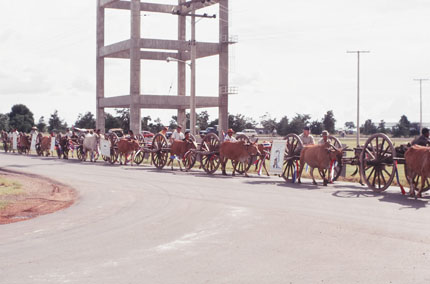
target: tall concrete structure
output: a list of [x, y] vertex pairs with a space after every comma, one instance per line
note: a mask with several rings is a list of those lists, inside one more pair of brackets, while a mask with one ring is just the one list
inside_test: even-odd
[[[229, 21], [228, 0], [178, 0], [178, 5], [172, 5], [141, 2], [137, 0], [124, 1], [120, 0], [97, 0], [97, 112], [96, 116], [97, 128], [105, 130], [105, 108], [130, 108], [130, 129], [137, 134], [141, 129], [141, 109], [178, 109], [178, 122], [184, 125], [186, 124], [186, 109], [202, 108], [219, 107], [219, 131], [226, 131], [228, 127], [228, 96], [232, 90], [229, 86], [229, 44], [233, 43], [229, 34]], [[165, 61], [171, 57], [178, 63], [177, 96], [141, 94], [141, 60], [160, 60]], [[192, 96], [186, 96], [186, 65], [190, 60], [191, 74], [191, 93], [195, 94], [196, 59], [219, 54], [219, 81], [218, 96]], [[130, 94], [125, 96], [104, 97], [104, 62], [105, 58], [121, 58], [130, 60]], [[140, 30], [141, 24], [140, 13], [143, 11], [157, 13], [167, 13], [178, 17], [178, 40], [173, 40], [142, 38]], [[120, 9], [131, 10], [131, 32], [130, 39], [120, 42], [105, 46], [104, 40], [105, 30], [105, 9]], [[198, 10], [215, 4], [219, 4], [219, 42], [200, 42], [195, 40], [195, 17], [215, 18], [204, 14], [196, 14]], [[186, 16], [192, 17], [191, 24], [192, 40], [186, 41]], [[164, 51], [151, 51], [157, 48]]]

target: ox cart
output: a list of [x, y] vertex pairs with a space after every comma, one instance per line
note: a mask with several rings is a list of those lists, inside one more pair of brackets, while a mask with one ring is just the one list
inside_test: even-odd
[[[199, 160], [200, 166], [206, 173], [211, 174], [215, 173], [219, 168], [221, 163], [219, 149], [220, 149], [221, 141], [219, 137], [214, 133], [210, 133], [205, 135], [200, 143], [196, 143], [195, 137], [191, 135], [190, 138], [194, 142], [194, 146], [185, 153], [182, 158], [182, 161], [186, 170], [187, 171], [194, 167], [195, 163]], [[170, 156], [171, 151], [170, 146], [166, 138], [161, 134], [157, 134], [154, 138], [153, 143], [152, 158], [152, 162], [158, 169], [162, 169], [168, 162], [168, 158], [174, 158]], [[251, 166], [253, 159], [251, 158], [245, 163], [232, 161], [232, 165], [239, 174], [245, 173]], [[251, 142], [246, 135], [239, 135], [235, 138], [239, 141]]]
[[[398, 174], [398, 165], [404, 165], [404, 171], [406, 175], [406, 164], [404, 156], [407, 146], [403, 145], [396, 147], [388, 136], [382, 133], [378, 133], [369, 137], [363, 146], [357, 147], [349, 151], [354, 151], [352, 158], [344, 156], [341, 163], [336, 163], [333, 167], [332, 180], [335, 181], [341, 175], [343, 168], [349, 165], [355, 166], [356, 170], [352, 175], [359, 174], [361, 184], [365, 184], [371, 189], [378, 192], [384, 191], [391, 185]], [[299, 165], [300, 155], [303, 144], [299, 136], [295, 134], [290, 134], [285, 137], [286, 143], [286, 147], [284, 155], [284, 164], [282, 176], [287, 182], [295, 182], [296, 177]], [[331, 144], [338, 148], [342, 147], [340, 142], [335, 136], [329, 136], [329, 140]], [[430, 180], [426, 179], [423, 191], [430, 190]], [[420, 176], [413, 179], [414, 184], [420, 184]], [[319, 173], [323, 177], [329, 174], [328, 170]], [[402, 186], [402, 194], [405, 194]]]

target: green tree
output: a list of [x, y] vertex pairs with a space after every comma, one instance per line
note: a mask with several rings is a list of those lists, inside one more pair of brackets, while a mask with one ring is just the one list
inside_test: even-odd
[[287, 116], [283, 116], [280, 121], [277, 125], [277, 133], [282, 136], [289, 134], [289, 118], [288, 120]]
[[151, 120], [152, 120], [150, 116], [146, 116], [142, 118], [141, 123], [141, 128], [144, 130], [149, 131], [149, 124]]
[[117, 117], [115, 117], [111, 114], [107, 113], [106, 115], [105, 122], [105, 131], [106, 133], [109, 129], [116, 128], [121, 128], [122, 124], [119, 118]]
[[162, 119], [158, 118], [154, 120], [154, 123], [149, 123], [148, 128], [149, 126], [149, 131], [153, 133], [157, 133], [161, 131], [163, 127], [163, 123], [162, 125], [161, 120]]
[[209, 123], [208, 127], [214, 127], [219, 124], [219, 122], [218, 118], [217, 118], [213, 120]]
[[264, 128], [267, 132], [272, 133], [275, 128], [276, 130], [277, 124], [276, 119], [272, 119], [269, 113], [266, 112], [265, 115], [261, 116], [260, 119], [260, 123]]
[[406, 115], [402, 115], [401, 118], [396, 126], [394, 126], [392, 131], [394, 137], [409, 137], [411, 124], [408, 119]]
[[383, 120], [382, 119], [378, 125], [377, 130], [377, 131], [381, 133], [388, 133], [388, 129], [386, 129], [385, 125], [385, 121]]
[[117, 119], [118, 119], [120, 123], [120, 127], [118, 127], [123, 129], [125, 133], [128, 133], [130, 129], [130, 113], [129, 109], [123, 108], [125, 109], [115, 109], [115, 110], [117, 114]]
[[377, 133], [377, 128], [375, 124], [373, 123], [371, 119], [367, 119], [364, 124], [360, 129], [361, 132], [366, 135], [369, 135]]
[[0, 130], [9, 131], [9, 118], [7, 114], [0, 114]]
[[312, 121], [310, 125], [310, 132], [313, 134], [320, 135], [324, 129], [323, 128], [323, 123], [321, 121], [315, 120], [316, 121]]
[[8, 116], [9, 116], [9, 123], [10, 127], [15, 128], [19, 131], [26, 132], [30, 132], [30, 131], [34, 124], [34, 119], [33, 114], [29, 109], [29, 108], [22, 104], [17, 104], [12, 107], [11, 111]]
[[197, 118], [196, 123], [197, 121], [197, 126], [202, 130], [207, 128], [209, 123], [209, 115], [207, 111], [203, 111], [197, 114]]
[[286, 134], [293, 133], [298, 134], [302, 133], [303, 129], [306, 125], [308, 125], [310, 119], [310, 115], [304, 114], [296, 114], [296, 115], [291, 121], [288, 126], [288, 133]]
[[75, 123], [75, 127], [89, 129], [95, 129], [96, 127], [96, 121], [93, 114], [90, 112], [88, 112], [83, 115], [81, 114], [80, 113]]
[[39, 119], [39, 120], [36, 126], [37, 126], [37, 127], [39, 131], [40, 132], [46, 132], [47, 128], [46, 130], [47, 124], [45, 123], [44, 116], [41, 116]]
[[335, 127], [336, 119], [334, 118], [334, 114], [332, 110], [329, 110], [324, 116], [322, 123], [323, 123], [324, 129], [328, 131], [330, 133], [335, 133]]
[[67, 127], [67, 123], [63, 122], [65, 121], [61, 119], [58, 114], [58, 110], [55, 110], [53, 114], [51, 114], [49, 121], [48, 131], [50, 132], [54, 130], [63, 132], [65, 131]]
[[347, 130], [351, 130], [355, 128], [356, 128], [355, 123], [351, 121], [349, 122], [345, 122], [345, 128], [349, 129]]

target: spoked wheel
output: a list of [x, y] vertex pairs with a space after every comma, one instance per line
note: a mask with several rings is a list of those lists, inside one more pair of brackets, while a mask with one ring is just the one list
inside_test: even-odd
[[184, 166], [186, 171], [188, 171], [192, 168], [193, 168], [197, 159], [197, 153], [196, 155], [195, 151], [189, 150], [184, 154], [183, 161]]
[[[233, 166], [236, 172], [240, 174], [243, 174], [248, 171], [251, 166], [252, 158], [251, 156], [247, 161], [246, 163], [241, 162], [235, 163], [237, 162], [232, 161]], [[241, 134], [236, 136], [236, 140], [239, 141], [243, 141], [247, 143], [251, 142], [248, 136], [244, 134]]]
[[165, 136], [159, 133], [157, 133], [154, 137], [153, 139], [152, 146], [154, 152], [152, 154], [152, 161], [155, 166], [159, 169], [161, 169], [166, 165], [168, 158], [169, 155], [168, 144], [167, 140]]
[[[334, 167], [333, 176], [333, 177], [332, 181], [336, 181], [340, 175], [342, 171], [342, 164], [339, 164], [337, 161]], [[328, 135], [328, 141], [334, 146], [338, 149], [342, 149], [342, 145], [338, 138], [337, 138], [334, 136], [330, 135], [329, 137]], [[329, 173], [328, 169], [324, 169], [323, 171], [319, 171], [320, 176], [323, 178], [324, 176], [328, 178], [330, 173]]]
[[385, 134], [379, 133], [369, 137], [364, 146], [360, 156], [360, 173], [368, 187], [375, 191], [381, 192], [388, 188], [391, 184], [395, 174], [394, 160], [395, 156], [395, 149], [389, 138]]
[[218, 136], [214, 133], [208, 133], [204, 138], [200, 146], [200, 151], [204, 152], [206, 153], [201, 154], [201, 164], [206, 173], [212, 174], [219, 168], [220, 162], [219, 154], [220, 140]]
[[[285, 138], [286, 146], [284, 155], [283, 170], [282, 176], [286, 182], [295, 182], [298, 174], [299, 166], [300, 152], [303, 147], [303, 143], [301, 139], [298, 135], [291, 133], [293, 134], [288, 134]], [[278, 155], [281, 157], [283, 155]]]
[[[417, 175], [415, 175], [412, 180], [414, 184], [415, 191], [418, 191], [421, 186], [421, 176]], [[424, 186], [421, 192], [425, 192], [429, 190], [430, 188], [430, 178], [427, 178], [424, 182]], [[405, 175], [407, 178], [407, 166], [408, 165], [404, 164], [404, 169]]]
[[140, 150], [135, 154], [134, 159], [134, 164], [135, 162], [138, 166], [139, 165], [143, 162], [145, 154], [144, 151]]

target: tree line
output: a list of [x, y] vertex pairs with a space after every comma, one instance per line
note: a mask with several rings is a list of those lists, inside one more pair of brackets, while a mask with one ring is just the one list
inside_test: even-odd
[[[260, 117], [260, 121], [258, 122], [252, 118], [239, 114], [229, 114], [228, 119], [228, 126], [238, 133], [244, 129], [255, 129], [260, 123], [265, 133], [276, 133], [282, 136], [292, 133], [300, 134], [305, 126], [309, 126], [312, 134], [319, 135], [324, 129], [332, 134], [336, 132], [335, 127], [336, 120], [333, 111], [329, 110], [321, 119], [312, 120], [309, 114], [297, 114], [291, 117], [284, 116], [278, 121], [268, 113]], [[12, 106], [10, 113], [0, 114], [0, 130], [5, 130], [16, 129], [23, 132], [29, 132], [33, 126], [37, 127], [40, 132], [64, 132], [68, 127], [67, 123], [60, 117], [57, 110], [52, 113], [47, 120], [42, 115], [36, 123], [33, 114], [28, 107], [22, 104]], [[393, 128], [387, 128], [383, 119], [377, 125], [369, 118], [360, 128], [361, 133], [368, 135], [380, 132], [393, 135], [395, 137], [405, 137], [419, 135], [419, 124], [410, 122], [406, 116], [402, 115], [398, 123]], [[114, 128], [122, 128], [127, 133], [129, 129], [130, 116], [129, 109], [115, 109], [115, 115], [106, 112], [105, 121], [105, 131]], [[95, 115], [89, 111], [84, 114], [79, 114], [73, 126], [80, 128], [95, 129], [96, 125]], [[149, 116], [144, 116], [141, 121], [142, 129], [156, 133], [160, 131], [164, 126], [159, 118], [153, 119]], [[198, 128], [202, 130], [208, 127], [214, 127], [218, 125], [218, 119], [211, 120], [207, 111], [201, 111], [197, 116], [196, 122]], [[177, 116], [172, 116], [168, 126], [171, 130], [177, 126]], [[353, 121], [345, 122], [345, 129], [352, 131], [356, 127]], [[189, 113], [187, 113], [187, 123], [186, 128], [190, 128], [189, 121]]]

